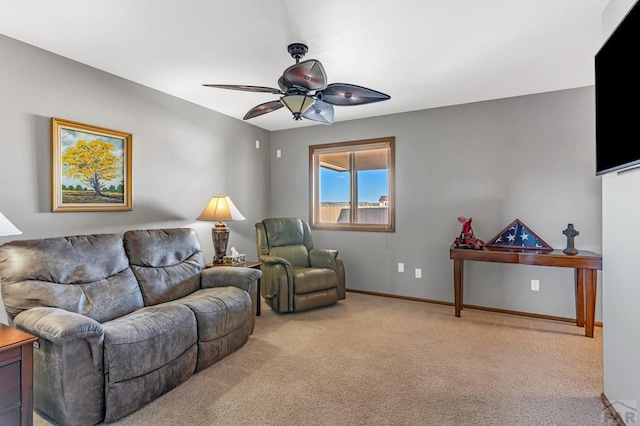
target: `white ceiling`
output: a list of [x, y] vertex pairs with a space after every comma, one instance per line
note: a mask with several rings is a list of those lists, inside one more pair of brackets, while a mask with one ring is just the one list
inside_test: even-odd
[[[202, 83], [256, 85], [274, 87], [285, 68], [295, 63], [287, 51], [289, 43], [300, 42], [308, 44], [309, 52], [304, 59], [320, 59], [330, 82], [352, 83], [390, 94], [390, 100], [373, 104], [335, 108], [335, 122], [444, 106], [593, 85], [593, 58], [601, 44], [601, 13], [608, 0], [196, 0], [0, 0], [0, 33], [10, 37], [239, 119], [255, 105], [277, 99], [277, 95], [205, 88]], [[249, 120], [252, 124], [271, 131], [319, 124], [306, 120], [294, 121], [289, 111], [283, 109]]]

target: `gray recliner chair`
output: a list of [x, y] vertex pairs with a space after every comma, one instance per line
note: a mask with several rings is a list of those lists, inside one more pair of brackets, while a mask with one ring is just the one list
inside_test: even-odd
[[280, 313], [297, 312], [334, 304], [346, 297], [345, 286], [345, 271], [344, 264], [337, 251], [328, 249], [314, 249], [309, 223], [297, 218], [267, 218], [255, 224], [258, 255], [262, 265], [261, 295], [272, 309]]

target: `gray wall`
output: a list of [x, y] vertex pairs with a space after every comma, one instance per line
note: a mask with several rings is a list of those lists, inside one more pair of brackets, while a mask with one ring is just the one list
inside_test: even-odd
[[[640, 191], [640, 168], [628, 171], [607, 174], [602, 177], [603, 196], [603, 302], [605, 307], [603, 320], [605, 325], [603, 332], [604, 364], [604, 393], [628, 425], [640, 423], [638, 410], [640, 399], [640, 324], [638, 312], [640, 305], [640, 281], [636, 264], [640, 258], [640, 248], [634, 238], [640, 211], [640, 200], [637, 195]], [[609, 35], [636, 1], [632, 0], [611, 0], [603, 14], [603, 43]], [[626, 409], [623, 404], [636, 409]]]
[[[255, 223], [267, 214], [269, 206], [269, 132], [251, 125], [5, 37], [0, 35], [0, 126], [2, 133], [0, 140], [0, 211], [25, 234], [14, 237], [0, 237], [0, 245], [8, 240], [109, 232], [121, 233], [129, 229], [191, 226], [197, 230], [207, 259], [214, 257], [210, 231], [214, 223], [194, 221], [212, 196], [219, 193], [228, 194], [247, 220], [240, 222], [230, 222], [231, 234], [230, 243], [250, 259], [256, 259]], [[133, 133], [133, 212], [89, 212], [51, 213], [50, 118], [54, 117]], [[7, 323], [3, 307], [0, 311], [0, 322]], [[260, 140], [260, 149], [255, 149], [255, 140]]]
[[[213, 193], [228, 193], [248, 220], [230, 223], [232, 244], [251, 258], [255, 256], [255, 222], [268, 215], [308, 217], [308, 145], [389, 136], [396, 136], [397, 231], [393, 233], [315, 231], [316, 245], [338, 248], [347, 265], [348, 288], [452, 302], [452, 266], [447, 249], [460, 229], [457, 216], [473, 216], [475, 234], [486, 241], [517, 217], [553, 247], [562, 248], [567, 242], [561, 231], [571, 222], [581, 232], [576, 241], [577, 248], [601, 251], [601, 215], [600, 179], [594, 176], [593, 87], [429, 110], [270, 133], [239, 121], [1, 36], [3, 66], [0, 70], [0, 118], [4, 131], [0, 164], [0, 210], [25, 233], [18, 239], [170, 226], [193, 226], [199, 233], [207, 257], [213, 256], [208, 224], [194, 220]], [[134, 212], [50, 213], [50, 121], [52, 116], [133, 133]], [[572, 271], [563, 269], [468, 262], [467, 266], [465, 303], [565, 317], [574, 316]], [[530, 292], [530, 279], [539, 279], [541, 292]], [[414, 279], [413, 269], [422, 268], [423, 279]], [[405, 262], [406, 273], [397, 273], [397, 262]], [[255, 149], [255, 139], [261, 140], [261, 149]], [[599, 297], [597, 319], [601, 319]], [[278, 148], [283, 157], [274, 156]]]
[[[601, 181], [595, 176], [594, 113], [594, 89], [589, 87], [450, 107], [271, 133], [271, 215], [276, 216], [295, 216], [309, 218], [308, 191], [308, 145], [390, 136], [396, 136], [396, 233], [314, 231], [315, 246], [338, 249], [345, 262], [348, 288], [443, 301], [453, 301], [452, 263], [447, 250], [461, 228], [457, 216], [473, 216], [473, 228], [477, 237], [487, 240], [493, 237], [513, 220], [519, 218], [553, 248], [566, 248], [566, 238], [561, 232], [572, 222], [580, 233], [576, 240], [577, 249], [601, 252]], [[563, 317], [575, 317], [573, 269], [466, 262], [465, 303]], [[540, 279], [540, 292], [531, 292], [531, 279]], [[397, 262], [405, 262], [405, 273], [397, 272]], [[414, 268], [422, 268], [422, 279], [414, 278]], [[596, 320], [601, 320], [599, 291], [597, 305]], [[282, 157], [275, 157], [276, 150], [281, 150]]]

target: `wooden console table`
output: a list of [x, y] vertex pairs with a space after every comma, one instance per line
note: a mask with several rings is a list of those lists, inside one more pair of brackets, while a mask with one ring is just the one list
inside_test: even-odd
[[479, 250], [457, 248], [450, 246], [450, 257], [453, 261], [455, 306], [455, 316], [459, 318], [463, 303], [463, 286], [464, 260], [516, 264], [575, 268], [576, 326], [585, 327], [585, 335], [592, 338], [594, 334], [595, 307], [597, 287], [597, 270], [602, 270], [602, 255], [588, 251], [580, 251], [575, 255], [566, 255], [560, 250], [546, 251], [485, 249]]

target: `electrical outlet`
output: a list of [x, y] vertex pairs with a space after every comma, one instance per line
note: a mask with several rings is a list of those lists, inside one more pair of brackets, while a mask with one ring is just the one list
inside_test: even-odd
[[540, 284], [539, 280], [531, 280], [531, 290], [534, 291], [538, 291], [540, 290], [539, 286]]
[[404, 272], [404, 263], [398, 263], [398, 272]]
[[422, 278], [422, 273], [421, 269], [417, 268], [415, 270], [415, 278], [420, 279], [418, 278]]
[[279, 158], [280, 158], [282, 154], [281, 155], [281, 150], [279, 149], [277, 150], [276, 151], [276, 157]]
[[255, 140], [255, 145], [256, 149], [259, 149], [260, 147], [260, 142], [259, 140]]

